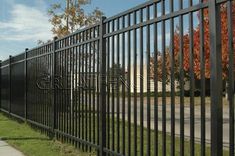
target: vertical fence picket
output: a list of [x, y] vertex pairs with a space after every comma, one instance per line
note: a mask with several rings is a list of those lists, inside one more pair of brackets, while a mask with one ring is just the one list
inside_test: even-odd
[[[149, 156], [151, 155], [151, 114], [150, 91], [150, 25], [147, 25], [146, 32], [147, 37], [146, 40], [146, 51], [147, 49], [146, 56], [147, 58], [146, 63], [147, 67], [146, 71], [147, 69], [147, 75], [146, 73], [147, 77], [147, 139], [146, 137], [147, 141], [147, 148], [146, 155]], [[146, 19], [149, 20], [150, 20], [150, 10], [149, 6], [147, 6], [146, 11], [147, 12], [146, 15]]]
[[230, 156], [234, 156], [234, 47], [233, 36], [234, 38], [233, 29], [234, 29], [233, 26], [234, 26], [233, 22], [233, 18], [232, 1], [227, 1], [227, 7], [228, 25], [228, 35], [229, 39], [228, 42], [229, 60], [229, 80], [229, 88], [228, 86], [229, 92], [228, 98], [229, 102], [229, 152]]
[[51, 96], [52, 101], [51, 116], [51, 123], [52, 133], [54, 134], [56, 127], [57, 129], [56, 124], [56, 43], [57, 37], [54, 37], [53, 42], [53, 46], [52, 61], [52, 74], [51, 78], [52, 78], [51, 86], [52, 92]]
[[[200, 24], [200, 57], [201, 79], [201, 91], [200, 89], [201, 95], [201, 156], [205, 156], [206, 152], [206, 145], [205, 140], [206, 136], [205, 131], [206, 128], [205, 123], [206, 113], [205, 115], [206, 110], [205, 105], [205, 59], [204, 42], [204, 16], [202, 8], [199, 12]], [[202, 3], [203, 0], [201, 0]]]
[[221, 54], [221, 36], [220, 32], [221, 28], [220, 21], [220, 6], [215, 2], [217, 1], [209, 1], [209, 17], [210, 39], [210, 47], [211, 55], [210, 53], [211, 68], [211, 80], [210, 84], [211, 96], [211, 154], [214, 156], [222, 156], [223, 146], [223, 120], [222, 93], [222, 81]]
[[[154, 156], [158, 156], [159, 149], [158, 142], [159, 144], [159, 139], [158, 134], [159, 136], [158, 130], [159, 121], [158, 123], [159, 117], [158, 108], [159, 105], [158, 100], [159, 96], [158, 95], [158, 77], [159, 75], [157, 74], [158, 62], [158, 46], [159, 48], [158, 41], [158, 24], [156, 23], [154, 23], [154, 88], [155, 92], [154, 97]], [[154, 18], [157, 18], [157, 4], [154, 4]]]
[[[194, 119], [195, 113], [195, 100], [194, 96], [195, 88], [195, 80], [194, 63], [194, 36], [193, 19], [193, 14], [194, 13], [190, 12], [188, 18], [189, 16], [189, 52], [190, 58], [189, 56], [190, 64], [190, 68], [189, 66], [190, 74], [189, 72], [190, 76], [190, 111], [190, 156], [194, 156], [195, 154], [195, 117]], [[192, 6], [194, 1], [190, 0], [189, 3], [190, 6]]]
[[28, 48], [26, 48], [25, 51], [25, 56], [24, 60], [25, 58], [24, 63], [24, 86], [25, 84], [24, 88], [25, 86], [24, 90], [25, 94], [24, 92], [24, 105], [25, 103], [24, 110], [25, 111], [24, 114], [25, 112], [24, 117], [27, 122], [27, 56]]
[[[125, 32], [123, 32], [122, 35], [122, 63], [123, 67], [122, 72], [122, 80], [123, 78], [122, 85], [122, 148], [123, 146], [122, 150], [122, 154], [125, 155], [126, 151], [126, 140], [125, 142], [126, 134], [125, 120], [126, 116], [126, 93], [125, 95], [126, 90], [125, 77], [126, 73], [125, 66], [125, 44], [126, 46], [125, 39]], [[126, 27], [125, 26], [125, 16], [122, 16], [122, 28]], [[109, 48], [109, 45], [108, 46]]]
[[11, 100], [12, 96], [12, 89], [11, 80], [12, 76], [11, 72], [12, 74], [11, 69], [12, 56], [10, 54], [9, 59], [9, 71], [8, 75], [9, 81], [9, 94], [8, 105], [9, 103], [8, 109], [8, 113], [11, 114], [11, 106], [12, 98]]
[[[170, 21], [170, 67], [171, 65], [170, 70], [171, 74], [170, 78], [171, 84], [170, 82], [171, 88], [171, 156], [174, 156], [175, 154], [175, 60], [174, 47], [174, 18], [171, 18]], [[170, 12], [172, 13], [174, 10], [174, 5], [173, 0], [170, 0]]]
[[[163, 60], [162, 67], [162, 99], [162, 131], [162, 144], [163, 144], [162, 148], [162, 152], [164, 156], [166, 155], [166, 93], [165, 95], [166, 91], [166, 44], [165, 46], [166, 41], [165, 38], [166, 40], [165, 21], [164, 19], [163, 21], [161, 21], [161, 34], [162, 52], [162, 62]], [[165, 15], [165, 1], [162, 1], [161, 5], [161, 9], [162, 15]]]
[[[184, 88], [184, 72], [183, 68], [184, 64], [184, 60], [183, 41], [183, 15], [180, 15], [179, 18], [179, 31], [180, 39], [179, 43], [180, 49], [179, 48], [180, 62], [179, 64], [180, 68], [180, 80], [179, 80], [181, 90], [180, 88], [180, 156], [184, 156], [184, 118], [185, 120], [184, 115], [184, 89], [181, 88]], [[183, 0], [179, 0], [179, 9], [182, 9], [183, 7]]]
[[100, 134], [99, 143], [99, 152], [100, 156], [105, 156], [104, 148], [106, 147], [106, 41], [104, 37], [103, 38], [105, 31], [106, 33], [106, 26], [104, 23], [105, 17], [102, 17], [100, 24], [100, 33], [99, 31], [100, 39], [100, 50], [99, 48], [100, 54], [100, 59], [101, 57], [100, 66], [100, 83], [99, 81], [100, 89], [100, 109], [99, 107], [100, 115], [100, 127], [99, 136]]
[[[144, 154], [144, 106], [143, 89], [143, 79], [144, 73], [143, 69], [144, 63], [143, 57], [144, 53], [143, 48], [143, 27], [140, 27], [140, 44], [139, 42], [140, 46], [140, 155], [143, 156]], [[143, 22], [143, 9], [140, 9], [140, 22]]]
[[[133, 33], [133, 46], [134, 52], [133, 56], [134, 62], [134, 73], [133, 71], [134, 75], [133, 74], [134, 78], [134, 89], [133, 87], [134, 91], [134, 156], [137, 156], [137, 47], [136, 42], [137, 44], [137, 38], [136, 34], [137, 30], [135, 29]], [[135, 25], [136, 23], [136, 12], [134, 12], [134, 16], [133, 19]]]

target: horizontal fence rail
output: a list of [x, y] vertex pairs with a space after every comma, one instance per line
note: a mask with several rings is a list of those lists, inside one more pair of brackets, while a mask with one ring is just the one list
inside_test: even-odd
[[109, 18], [102, 18], [99, 23], [87, 27], [62, 38], [56, 38], [52, 41], [41, 46], [31, 49], [25, 49], [25, 52], [0, 62], [1, 111], [29, 123], [48, 135], [64, 142], [70, 143], [85, 151], [97, 151], [97, 155], [103, 156], [107, 155], [124, 156], [191, 155], [207, 155], [218, 156], [227, 155], [234, 156], [234, 80], [235, 2], [231, 0], [190, 0], [186, 1], [180, 0], [152, 0]]

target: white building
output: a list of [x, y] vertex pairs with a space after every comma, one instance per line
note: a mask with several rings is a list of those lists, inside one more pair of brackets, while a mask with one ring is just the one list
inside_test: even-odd
[[[140, 65], [137, 65], [136, 71], [137, 69], [137, 73], [138, 74], [134, 75], [134, 66], [131, 66], [131, 70], [130, 75], [131, 83], [130, 88], [131, 86], [131, 91], [133, 94], [134, 90], [134, 79], [136, 75], [137, 79], [137, 83], [136, 90], [137, 88], [137, 93], [140, 93], [140, 80], [143, 79], [143, 92], [147, 92], [147, 68], [146, 63], [143, 67], [143, 76], [141, 76], [140, 71]], [[150, 79], [150, 92], [154, 92], [155, 91], [154, 84], [154, 80], [152, 79]], [[158, 92], [162, 92], [162, 82], [158, 81]], [[170, 92], [171, 90], [171, 84], [169, 83], [167, 84], [166, 85], [166, 92]], [[176, 91], [180, 90], [178, 88], [179, 85], [177, 81], [175, 83], [175, 91]]]

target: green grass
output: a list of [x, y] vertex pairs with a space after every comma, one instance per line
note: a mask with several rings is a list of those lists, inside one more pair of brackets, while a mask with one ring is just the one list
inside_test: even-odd
[[[122, 120], [120, 120], [119, 129], [119, 137], [118, 137], [117, 132], [117, 119], [115, 115], [114, 120], [114, 122], [112, 122], [112, 118], [110, 115], [110, 122], [109, 124], [110, 128], [109, 133], [108, 135], [108, 130], [106, 136], [107, 140], [106, 141], [108, 149], [113, 149], [112, 146], [113, 139], [112, 137], [114, 134], [114, 151], [117, 152], [117, 144], [118, 146], [117, 138], [120, 138], [119, 139], [120, 143], [119, 141], [120, 148], [119, 146], [119, 152], [122, 152], [125, 147], [125, 153], [127, 156], [128, 152], [128, 124], [125, 120], [125, 146], [123, 146], [122, 141], [123, 132], [122, 130], [123, 124]], [[134, 124], [131, 124], [131, 138], [130, 136], [131, 142], [131, 156], [134, 154], [134, 149], [135, 151], [134, 144], [135, 139], [137, 141], [137, 145], [136, 152], [137, 150], [137, 155], [140, 155], [140, 140], [141, 142], [140, 131], [141, 127], [137, 125], [137, 137], [134, 136]], [[171, 152], [171, 137], [169, 133], [167, 133], [166, 136], [166, 156], [171, 155], [170, 150]], [[143, 138], [143, 146], [144, 154], [142, 155], [147, 155], [147, 127], [142, 130], [144, 131]], [[185, 138], [184, 145], [184, 150], [185, 156], [190, 156], [190, 151], [191, 151], [189, 139]], [[163, 145], [162, 138], [162, 132], [158, 132], [158, 155], [162, 155], [162, 149]], [[153, 130], [150, 131], [151, 144], [150, 155], [154, 155], [155, 150], [154, 147], [154, 142], [155, 134]], [[175, 137], [175, 155], [178, 156], [180, 155], [180, 139], [179, 137]], [[195, 156], [200, 156], [201, 154], [201, 147], [199, 142], [195, 142]], [[84, 133], [86, 132], [93, 131], [93, 128], [89, 129], [88, 125], [86, 130], [85, 125], [86, 124], [80, 126], [84, 128]], [[209, 145], [207, 145], [206, 150], [206, 155], [211, 155], [210, 150], [211, 150]], [[228, 156], [229, 154], [228, 150], [224, 150], [223, 154], [224, 156]], [[94, 137], [92, 132], [90, 137], [89, 132], [87, 137], [92, 139], [92, 141]], [[93, 127], [93, 122], [91, 119], [91, 127]], [[95, 129], [95, 135], [97, 138], [97, 132]], [[112, 126], [114, 123], [114, 130], [113, 132]], [[108, 146], [108, 142], [110, 142], [110, 146]], [[89, 122], [89, 117], [88, 119], [88, 124]], [[84, 116], [83, 119], [85, 118]]]
[[24, 123], [20, 123], [16, 121], [12, 120], [0, 113], [0, 138], [8, 143], [23, 153], [27, 156], [90, 156], [94, 155], [96, 154], [85, 153], [80, 151], [76, 149], [72, 146], [67, 144], [62, 143], [58, 141], [50, 140], [46, 135], [42, 134], [38, 131], [36, 131], [33, 129], [28, 125]]
[[[140, 139], [141, 141], [140, 134], [140, 126], [137, 126], [137, 137], [134, 136], [134, 127], [132, 123], [131, 130], [131, 154], [129, 155], [133, 155], [134, 153], [135, 148], [134, 147], [134, 142], [136, 138], [137, 144], [137, 149], [136, 147], [137, 155], [140, 155]], [[166, 156], [171, 155], [171, 137], [169, 133], [167, 133], [166, 136]], [[128, 141], [129, 140], [125, 139], [125, 148], [122, 144], [122, 122], [120, 122], [120, 136], [119, 136], [121, 141], [120, 142], [120, 150], [121, 152], [124, 147], [127, 155], [128, 151]], [[151, 142], [150, 143], [151, 148], [150, 149], [150, 155], [154, 155], [155, 150], [154, 146], [155, 144], [154, 142], [155, 134], [153, 130], [151, 130], [150, 137]], [[191, 151], [189, 139], [186, 139], [185, 137], [184, 146], [184, 155], [186, 156], [190, 156], [190, 151]], [[158, 132], [158, 155], [162, 155], [162, 149], [163, 145], [162, 138], [162, 132]], [[143, 145], [144, 154], [142, 155], [147, 155], [147, 128], [144, 128], [143, 141]], [[180, 139], [179, 137], [175, 137], [175, 155], [178, 156], [180, 155]], [[194, 144], [195, 150], [195, 156], [201, 156], [201, 148], [200, 143], [195, 142], [195, 146]], [[115, 127], [114, 136], [115, 136], [114, 140], [115, 144], [115, 150], [117, 146], [117, 131], [116, 126]], [[110, 130], [110, 149], [112, 149], [112, 142], [113, 140], [112, 135], [113, 133], [111, 128]], [[210, 150], [211, 150], [209, 145], [207, 145], [206, 150], [206, 155], [210, 156], [211, 154]], [[127, 139], [128, 133], [128, 125], [126, 121], [125, 125], [125, 129], [126, 137]], [[223, 156], [229, 156], [229, 154], [228, 150], [224, 150], [223, 152]], [[110, 124], [110, 127], [112, 127], [112, 121]], [[116, 125], [116, 119], [115, 120], [114, 125]]]
[[[15, 147], [21, 151], [27, 156], [90, 156], [94, 156], [95, 154], [84, 153], [76, 149], [72, 146], [67, 144], [63, 144], [58, 141], [49, 140], [48, 137], [32, 129], [29, 125], [16, 122], [6, 117], [0, 113], [0, 138], [4, 139], [11, 145]], [[134, 152], [134, 142], [136, 138], [137, 144], [137, 155], [139, 155], [140, 149], [140, 128], [141, 127], [137, 126], [137, 136], [135, 139], [134, 132], [134, 126], [135, 125], [131, 124], [131, 156]], [[120, 120], [120, 128], [119, 130], [120, 134], [119, 139], [120, 137], [120, 152], [124, 147], [127, 155], [128, 147], [128, 125], [125, 121], [125, 147], [123, 146], [122, 141], [122, 123]], [[112, 149], [112, 134], [114, 133], [115, 139], [115, 150], [117, 146], [117, 122], [116, 118], [114, 122], [115, 128], [114, 132], [113, 132], [111, 128], [113, 123], [110, 121], [110, 137], [109, 142], [110, 140], [111, 145], [110, 149]], [[158, 154], [162, 156], [162, 133], [158, 131]], [[166, 155], [170, 155], [171, 141], [170, 134], [167, 134], [166, 139]], [[175, 137], [175, 154], [176, 156], [180, 155], [180, 139], [177, 137]], [[185, 138], [184, 147], [185, 151], [185, 156], [190, 156], [190, 142]], [[146, 155], [147, 147], [147, 130], [148, 129], [144, 128], [144, 134], [143, 138], [144, 144], [144, 155]], [[155, 150], [154, 147], [154, 131], [151, 131], [150, 138], [151, 136], [151, 155], [153, 155]], [[201, 147], [199, 143], [195, 143], [195, 156], [199, 156], [201, 155], [200, 151]], [[206, 149], [206, 155], [210, 155], [210, 149], [209, 144]], [[229, 154], [227, 150], [224, 150], [223, 156], [228, 156]], [[91, 138], [95, 137], [92, 134]], [[86, 130], [89, 131], [89, 128]], [[89, 123], [89, 117], [88, 120]], [[92, 121], [91, 124], [92, 127]]]

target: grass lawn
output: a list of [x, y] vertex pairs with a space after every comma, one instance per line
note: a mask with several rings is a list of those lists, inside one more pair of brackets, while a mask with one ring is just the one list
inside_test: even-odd
[[[40, 133], [31, 128], [29, 125], [23, 123], [19, 123], [13, 120], [12, 120], [0, 113], [0, 138], [6, 141], [11, 145], [23, 152], [27, 156], [93, 156], [97, 154], [93, 153], [84, 153], [76, 149], [72, 146], [67, 144], [63, 144], [57, 141], [50, 140], [47, 136]], [[120, 152], [124, 147], [126, 152], [128, 151], [128, 127], [126, 122], [125, 124], [125, 131], [126, 135], [125, 140], [125, 148], [122, 144], [122, 122], [120, 122]], [[134, 133], [134, 127], [131, 123], [131, 156], [134, 152], [134, 142], [135, 138]], [[170, 133], [166, 137], [166, 155], [170, 155], [171, 144]], [[140, 148], [140, 128], [141, 127], [137, 126], [137, 135], [136, 139], [137, 143], [137, 153], [139, 156]], [[176, 156], [180, 155], [180, 141], [177, 136], [175, 139], [175, 154]], [[159, 140], [158, 145], [158, 154], [162, 156], [162, 133], [159, 131], [158, 136]], [[190, 142], [186, 138], [184, 144], [185, 148], [185, 156], [190, 156]], [[110, 137], [109, 142], [112, 144], [112, 135], [114, 132], [115, 140], [115, 148], [117, 144], [116, 118], [114, 124], [115, 126], [115, 130], [113, 133], [111, 128], [110, 131]], [[144, 128], [144, 134], [143, 138], [144, 148], [144, 155], [146, 155], [147, 143], [147, 130], [148, 129]], [[154, 147], [154, 131], [151, 131], [151, 155], [153, 155], [155, 150]], [[201, 154], [200, 152], [201, 148], [199, 143], [195, 143], [195, 156], [200, 156]], [[210, 155], [210, 148], [211, 147], [207, 146], [206, 151], [206, 155]], [[228, 156], [229, 154], [227, 150], [224, 150], [224, 156]], [[112, 124], [110, 121], [110, 127]], [[112, 149], [112, 145], [111, 146], [110, 150]]]
[[19, 123], [16, 121], [12, 120], [0, 113], [0, 138], [8, 143], [25, 154], [27, 156], [90, 156], [96, 155], [94, 154], [84, 153], [76, 149], [72, 146], [67, 144], [63, 144], [57, 141], [50, 140], [47, 136], [38, 132], [33, 129], [28, 125], [23, 123]]
[[[171, 155], [171, 137], [169, 133], [167, 133], [166, 136], [166, 156]], [[189, 139], [185, 138], [184, 145], [184, 155], [186, 156], [190, 156], [190, 144]], [[158, 132], [158, 155], [162, 155], [162, 146], [163, 148], [162, 139], [162, 132]], [[134, 153], [134, 143], [135, 139], [134, 132], [134, 127], [132, 123], [131, 128], [131, 155], [135, 154]], [[147, 155], [147, 130], [148, 129], [144, 128], [143, 142], [144, 148], [143, 146], [144, 154], [142, 155]], [[153, 130], [152, 129], [150, 134], [151, 142], [150, 155], [154, 155], [155, 150], [154, 147], [154, 141], [155, 135]], [[137, 126], [137, 135], [136, 139], [137, 143], [137, 147], [136, 152], [137, 150], [137, 155], [140, 155], [140, 126]], [[180, 139], [179, 137], [175, 137], [175, 155], [178, 156], [180, 155]], [[199, 142], [195, 142], [195, 156], [201, 156], [201, 147]], [[125, 143], [125, 147], [123, 147], [122, 143], [120, 143], [120, 150], [121, 152], [123, 148], [125, 148], [126, 154], [128, 153], [128, 141], [126, 138]], [[210, 150], [211, 150], [209, 145], [207, 145], [206, 150], [206, 155], [210, 156], [211, 154]], [[112, 135], [113, 133], [111, 129], [110, 131], [110, 142], [111, 148], [109, 149], [112, 149]], [[229, 156], [229, 154], [228, 149], [224, 149], [223, 154], [223, 156]], [[125, 125], [126, 137], [127, 139], [128, 131], [128, 126], [127, 122]], [[115, 128], [115, 134], [114, 132], [115, 140], [115, 148], [117, 145], [116, 141], [117, 139], [117, 132]], [[120, 121], [120, 140], [123, 140], [121, 139], [122, 135], [122, 133], [121, 126], [122, 128], [122, 123]], [[118, 121], [115, 121], [115, 125], [116, 123]], [[112, 125], [111, 123], [110, 126]]]

